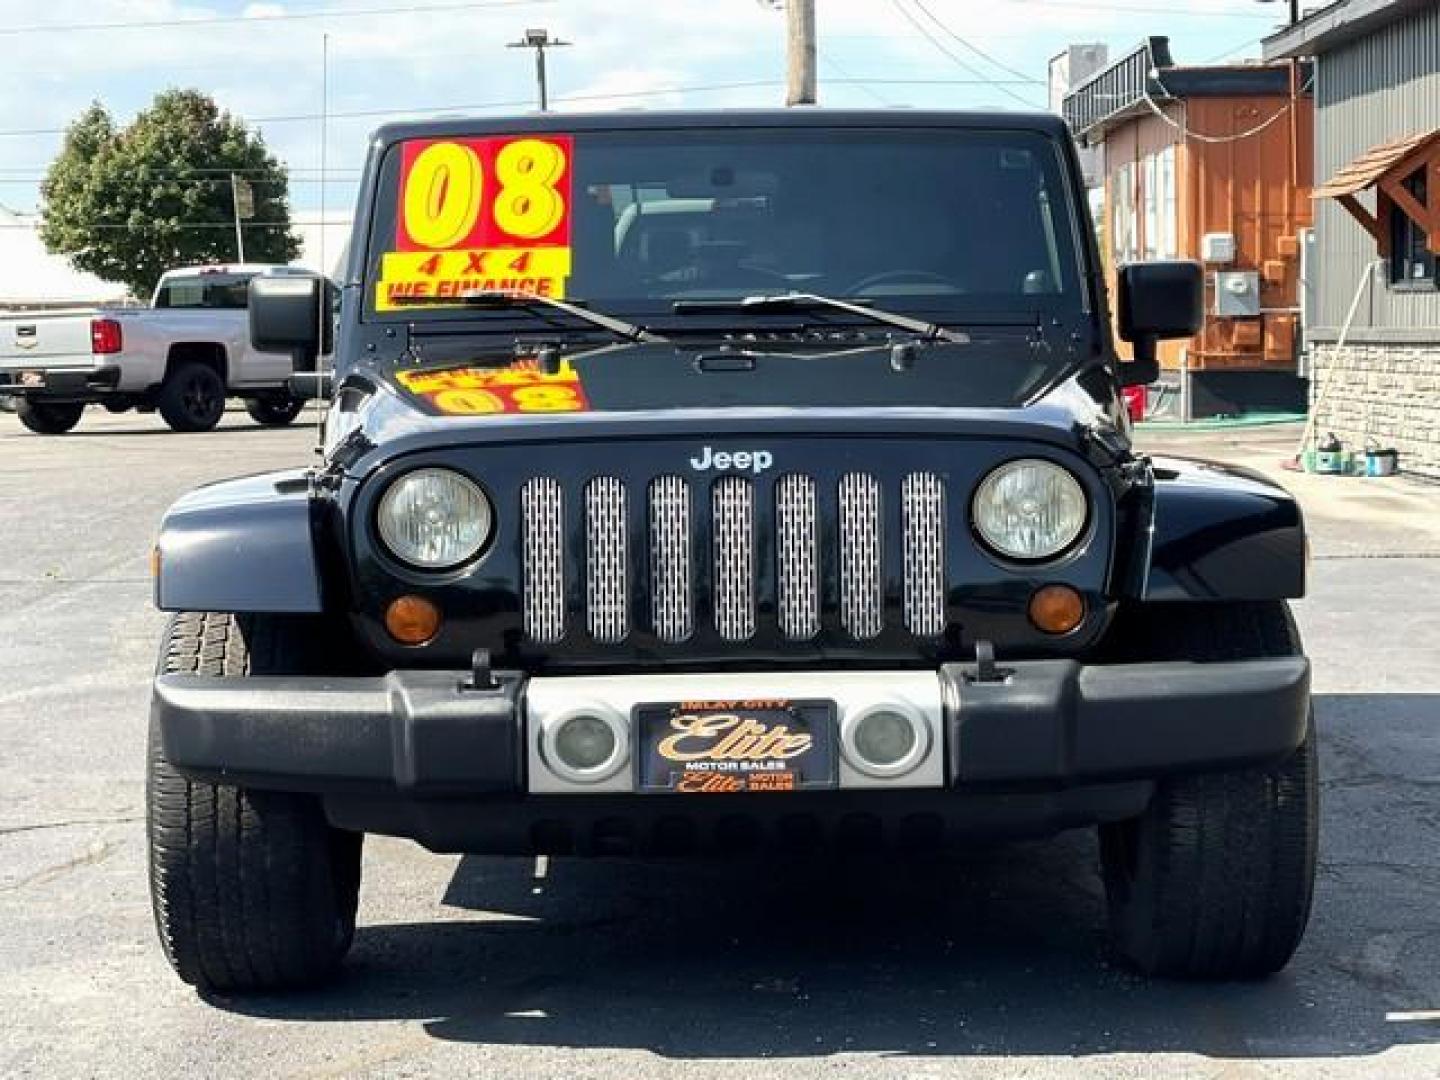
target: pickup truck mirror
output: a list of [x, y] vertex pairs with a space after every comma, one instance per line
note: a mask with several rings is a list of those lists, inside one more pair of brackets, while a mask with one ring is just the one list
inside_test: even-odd
[[250, 281], [248, 299], [251, 346], [259, 351], [292, 353], [297, 371], [315, 370], [318, 355], [331, 351], [333, 340], [335, 286], [326, 277], [311, 273], [260, 274]]
[[1120, 364], [1120, 381], [1125, 387], [1153, 383], [1160, 373], [1154, 346], [1159, 340], [1191, 337], [1199, 331], [1204, 318], [1204, 279], [1201, 264], [1189, 261], [1152, 261], [1122, 266], [1118, 272], [1118, 327], [1120, 338], [1133, 344], [1134, 360]]

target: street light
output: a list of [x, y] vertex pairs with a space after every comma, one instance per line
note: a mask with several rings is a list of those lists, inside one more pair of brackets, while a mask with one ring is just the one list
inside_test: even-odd
[[548, 96], [545, 53], [547, 48], [567, 46], [571, 43], [558, 39], [551, 39], [546, 28], [527, 28], [522, 39], [508, 44], [508, 48], [531, 48], [535, 50], [538, 93], [540, 111], [548, 111]]

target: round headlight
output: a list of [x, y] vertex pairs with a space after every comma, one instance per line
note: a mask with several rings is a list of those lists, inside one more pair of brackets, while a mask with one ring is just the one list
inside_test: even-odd
[[980, 483], [973, 500], [972, 511], [975, 527], [986, 544], [1001, 556], [1024, 560], [1046, 559], [1061, 553], [1077, 539], [1084, 528], [1088, 512], [1087, 498], [1081, 484], [1068, 470], [1048, 461], [1037, 459], [1019, 459], [996, 468]]
[[392, 483], [381, 498], [377, 518], [379, 534], [386, 548], [398, 559], [413, 566], [429, 570], [447, 569], [458, 565], [477, 555], [489, 538], [493, 521], [493, 512], [488, 499], [476, 484], [459, 474], [448, 469], [424, 468], [405, 474]]

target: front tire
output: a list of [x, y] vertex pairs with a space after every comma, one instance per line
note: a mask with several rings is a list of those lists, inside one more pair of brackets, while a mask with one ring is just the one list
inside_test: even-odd
[[298, 417], [304, 406], [303, 400], [285, 396], [246, 399], [245, 406], [247, 412], [254, 421], [264, 427], [281, 427], [288, 426]]
[[57, 435], [67, 433], [78, 424], [85, 407], [83, 403], [45, 402], [34, 401], [23, 397], [17, 404], [16, 411], [21, 423], [33, 433], [45, 435]]
[[198, 432], [211, 430], [217, 426], [224, 414], [226, 389], [224, 381], [216, 370], [208, 364], [197, 361], [180, 363], [171, 371], [160, 388], [157, 401], [158, 410], [168, 426], [176, 432]]
[[[1311, 910], [1318, 834], [1318, 772], [1313, 716], [1301, 746], [1276, 766], [1162, 779], [1147, 810], [1137, 818], [1100, 827], [1100, 843], [1112, 941], [1122, 960], [1146, 974], [1197, 979], [1255, 979], [1284, 968], [1301, 941]], [[1131, 616], [1124, 644], [1134, 658], [1199, 660], [1300, 654], [1300, 641], [1285, 603], [1176, 605]]]
[[[155, 919], [165, 955], [180, 978], [203, 991], [262, 990], [316, 984], [333, 975], [352, 942], [358, 898], [362, 836], [330, 827], [315, 796], [243, 788], [189, 780], [167, 762], [157, 725], [152, 718], [148, 753], [147, 816], [151, 895]], [[180, 613], [171, 620], [161, 652], [160, 671], [218, 677], [293, 673], [317, 635], [300, 620], [280, 616]]]

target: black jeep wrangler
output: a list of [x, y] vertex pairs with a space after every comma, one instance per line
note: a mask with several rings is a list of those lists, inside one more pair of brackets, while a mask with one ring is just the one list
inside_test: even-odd
[[334, 971], [353, 938], [364, 833], [410, 837], [438, 852], [577, 855], [942, 845], [955, 839], [1099, 827], [1113, 941], [1121, 957], [1149, 974], [1257, 978], [1286, 964], [1306, 926], [1315, 869], [1317, 785], [1308, 667], [1286, 602], [1304, 593], [1305, 539], [1297, 504], [1258, 474], [1134, 453], [1121, 388], [1155, 378], [1155, 341], [1195, 333], [1204, 291], [1198, 266], [1173, 261], [1120, 268], [1116, 320], [1136, 359], [1118, 360], [1097, 251], [1068, 131], [1044, 115], [790, 111], [449, 120], [385, 127], [372, 141], [344, 281], [264, 276], [251, 285], [251, 333], [257, 347], [313, 355], [339, 326], [320, 465], [206, 486], [170, 509], [157, 542], [157, 605], [172, 613], [154, 688], [148, 804], [153, 903], [165, 952], [182, 979], [204, 989], [244, 989], [316, 982]]

